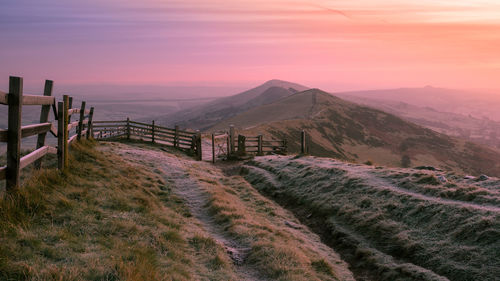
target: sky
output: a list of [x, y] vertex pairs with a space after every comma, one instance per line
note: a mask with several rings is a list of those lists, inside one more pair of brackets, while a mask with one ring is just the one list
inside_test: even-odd
[[23, 76], [28, 85], [42, 85], [45, 78], [63, 85], [110, 84], [123, 85], [229, 86], [234, 87], [254, 86], [271, 79], [282, 79], [332, 91], [339, 91], [380, 88], [435, 86], [461, 89], [465, 88], [500, 89], [500, 1], [494, 0], [297, 0], [140, 0], [0, 0], [0, 90], [6, 90], [9, 75]]

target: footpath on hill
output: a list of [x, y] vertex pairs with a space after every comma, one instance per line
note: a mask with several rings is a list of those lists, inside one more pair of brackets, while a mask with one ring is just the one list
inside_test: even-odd
[[[135, 143], [115, 143], [111, 142], [102, 144], [99, 149], [117, 154], [130, 163], [151, 167], [151, 171], [161, 176], [170, 186], [176, 197], [181, 198], [200, 227], [224, 249], [228, 258], [233, 262], [231, 268], [234, 272], [235, 280], [355, 280], [347, 265], [331, 248], [322, 243], [319, 237], [298, 221], [292, 214], [261, 195], [239, 175], [231, 175], [206, 161], [195, 161], [179, 152], [154, 145]], [[211, 154], [203, 157], [210, 158]]]

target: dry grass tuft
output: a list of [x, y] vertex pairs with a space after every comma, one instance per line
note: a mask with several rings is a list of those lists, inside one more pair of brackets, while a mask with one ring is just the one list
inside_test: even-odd
[[[221, 249], [203, 247], [199, 249], [192, 244], [191, 221], [181, 200], [173, 195], [170, 187], [158, 174], [152, 173], [147, 166], [128, 163], [118, 156], [100, 150], [101, 145], [88, 141], [72, 145], [69, 170], [61, 174], [48, 163], [48, 169], [34, 172], [17, 193], [6, 195], [0, 201], [0, 280], [187, 280], [200, 279], [202, 275], [209, 279], [232, 279], [231, 270], [200, 265], [193, 269], [193, 265], [208, 259], [214, 251], [220, 253]], [[223, 265], [228, 263], [216, 261]]]
[[297, 235], [298, 232], [286, 226], [284, 222], [292, 219], [289, 214], [285, 214], [277, 205], [261, 195], [240, 176], [227, 177], [212, 169], [209, 174], [209, 168], [197, 164], [192, 166], [189, 174], [200, 181], [202, 187], [207, 193], [210, 199], [207, 205], [209, 211], [214, 218], [227, 232], [244, 246], [248, 246], [250, 251], [246, 262], [255, 267], [268, 278], [274, 280], [353, 280], [350, 272], [338, 256], [325, 258], [325, 254], [317, 249], [311, 241], [303, 241], [307, 235]]

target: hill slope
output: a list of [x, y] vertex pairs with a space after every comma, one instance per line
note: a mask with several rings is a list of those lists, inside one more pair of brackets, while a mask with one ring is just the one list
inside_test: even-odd
[[[274, 103], [254, 108], [222, 122], [213, 127], [213, 130], [227, 129], [230, 124], [234, 125], [247, 135], [254, 135], [265, 133], [279, 139], [287, 138], [291, 152], [299, 152], [300, 131], [306, 130], [309, 136], [308, 143], [310, 155], [334, 157], [345, 160], [361, 162], [370, 160], [382, 165], [399, 166], [403, 164], [410, 165], [433, 165], [448, 169], [452, 169], [474, 174], [485, 173], [493, 175], [500, 175], [500, 154], [494, 150], [453, 138], [422, 127], [382, 111], [358, 105], [341, 99], [317, 89], [312, 89], [281, 99]], [[410, 158], [410, 163], [402, 163], [404, 155]]]
[[291, 210], [314, 230], [350, 263], [358, 280], [454, 280], [458, 281], [479, 280], [497, 280], [500, 275], [500, 244], [498, 238], [500, 231], [500, 193], [497, 187], [500, 183], [498, 178], [480, 181], [453, 174], [411, 169], [378, 169], [370, 166], [350, 164], [334, 160], [311, 157], [289, 157], [270, 156], [256, 158], [245, 165], [246, 179], [262, 192], [280, 202]]
[[239, 94], [223, 98], [218, 99], [210, 103], [195, 107], [157, 118], [159, 124], [169, 125], [167, 126], [178, 125], [185, 128], [198, 129], [206, 129], [221, 121], [236, 115], [251, 108], [270, 103], [280, 98], [288, 96], [300, 91], [305, 91], [307, 87], [294, 83], [278, 80], [271, 80], [259, 86]]
[[467, 140], [486, 145], [493, 148], [500, 148], [500, 135], [497, 134], [500, 130], [500, 122], [485, 118], [480, 119], [469, 115], [441, 111], [429, 106], [422, 107], [399, 101], [372, 98], [360, 97], [348, 95], [341, 95], [342, 98], [359, 104], [369, 106], [398, 116], [404, 119], [414, 123], [451, 136], [455, 136]]
[[245, 280], [297, 280], [339, 280], [354, 281], [352, 274], [339, 255], [320, 241], [319, 237], [304, 226], [292, 215], [277, 204], [265, 198], [239, 176], [227, 176], [218, 168], [208, 163], [195, 161], [178, 151], [160, 146], [133, 142], [96, 144], [88, 143], [73, 143], [70, 170], [61, 173], [55, 169], [38, 171], [21, 189], [18, 194], [4, 196], [0, 191], [0, 280]]

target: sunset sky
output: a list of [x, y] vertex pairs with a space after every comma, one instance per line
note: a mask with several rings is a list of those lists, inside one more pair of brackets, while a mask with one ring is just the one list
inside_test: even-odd
[[500, 89], [500, 0], [330, 0], [255, 0], [251, 1], [233, 0], [84, 0], [0, 0], [0, 89], [5, 90], [9, 74], [23, 76], [28, 84], [48, 78], [62, 84], [116, 84], [249, 86], [274, 78], [292, 81], [333, 91], [390, 87], [433, 85], [454, 88], [481, 88]]

